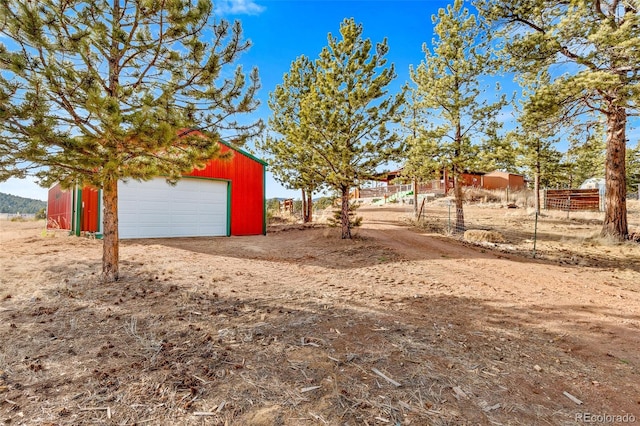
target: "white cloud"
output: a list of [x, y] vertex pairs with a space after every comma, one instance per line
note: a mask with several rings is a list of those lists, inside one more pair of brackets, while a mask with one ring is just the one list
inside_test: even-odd
[[258, 4], [251, 0], [220, 0], [216, 2], [214, 0], [215, 8], [215, 13], [218, 15], [240, 15], [244, 14], [251, 15], [257, 15], [261, 13], [265, 10], [265, 7]]

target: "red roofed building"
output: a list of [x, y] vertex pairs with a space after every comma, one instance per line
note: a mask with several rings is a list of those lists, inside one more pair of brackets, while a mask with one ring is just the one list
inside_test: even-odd
[[[246, 152], [219, 141], [222, 152], [233, 151], [230, 160], [211, 160], [203, 170], [195, 170], [184, 176], [174, 187], [161, 177], [142, 182], [134, 180], [120, 181], [118, 189], [118, 217], [120, 238], [150, 238], [249, 235], [266, 234], [265, 188], [265, 177], [266, 163]], [[101, 234], [102, 220], [101, 191], [87, 187], [65, 191], [57, 184], [49, 190], [47, 219], [49, 228], [67, 229], [78, 235], [85, 232]]]

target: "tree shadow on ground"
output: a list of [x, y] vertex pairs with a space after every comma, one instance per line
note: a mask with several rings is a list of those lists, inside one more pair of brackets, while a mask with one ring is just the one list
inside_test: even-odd
[[[321, 421], [331, 424], [411, 421], [415, 424], [571, 424], [577, 412], [635, 413], [640, 384], [635, 378], [640, 360], [626, 349], [637, 347], [638, 329], [620, 324], [622, 319], [637, 324], [638, 316], [619, 315], [605, 307], [584, 309], [578, 306], [527, 306], [511, 309], [495, 307], [493, 301], [449, 296], [406, 298], [322, 298], [322, 286], [290, 294], [261, 295], [260, 290], [243, 296], [228, 287], [223, 295], [206, 287], [153, 281], [155, 277], [129, 274], [122, 282], [99, 286], [85, 281], [49, 290], [47, 299], [15, 301], [12, 310], [0, 311], [1, 322], [7, 326], [2, 344], [2, 383], [5, 401], [0, 407], [4, 421], [54, 422], [60, 425], [103, 422], [134, 423], [155, 420], [169, 424], [199, 424], [204, 418], [216, 424], [265, 424], [295, 424]], [[567, 392], [584, 401], [580, 408], [562, 393]], [[593, 317], [612, 317], [594, 329]]]

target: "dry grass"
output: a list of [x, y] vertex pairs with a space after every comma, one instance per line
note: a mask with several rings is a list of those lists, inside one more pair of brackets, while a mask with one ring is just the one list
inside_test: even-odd
[[468, 230], [464, 232], [464, 240], [471, 242], [483, 242], [498, 243], [502, 243], [506, 242], [504, 236], [498, 232], [494, 231], [478, 230]]
[[[17, 222], [12, 230], [2, 229], [0, 305], [0, 420], [7, 424], [50, 425], [104, 424], [211, 425], [334, 425], [573, 424], [576, 412], [638, 413], [640, 321], [637, 283], [640, 273], [615, 256], [637, 256], [625, 246], [607, 246], [603, 257], [580, 267], [536, 262], [409, 231], [398, 224], [398, 210], [381, 208], [372, 212], [362, 208], [366, 224], [353, 241], [341, 240], [336, 232], [318, 226], [282, 225], [265, 237], [128, 241], [122, 245], [121, 282], [107, 285], [99, 284], [100, 241], [56, 235], [54, 239], [40, 236], [40, 228]], [[563, 395], [563, 390], [585, 401], [580, 408]], [[555, 250], [575, 254], [575, 247], [564, 243]]]

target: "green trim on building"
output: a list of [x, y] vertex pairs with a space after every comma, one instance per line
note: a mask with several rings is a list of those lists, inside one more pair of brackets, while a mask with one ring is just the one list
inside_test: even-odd
[[227, 237], [231, 237], [231, 222], [232, 218], [231, 211], [231, 193], [232, 189], [231, 184], [232, 184], [230, 180], [227, 180]]
[[98, 224], [98, 230], [95, 234], [95, 238], [98, 239], [102, 239], [103, 237], [103, 221], [102, 200], [102, 189], [98, 189], [98, 200], [97, 204]]
[[[217, 141], [221, 143], [229, 148], [238, 152], [266, 166], [267, 164], [265, 161], [258, 158], [246, 151], [242, 150], [242, 149], [232, 145], [230, 143], [220, 140]], [[206, 135], [206, 132], [198, 128], [190, 128], [180, 134], [179, 136], [183, 136], [187, 135], [192, 132], [199, 132]]]
[[267, 235], [267, 219], [266, 186], [266, 164], [263, 168], [263, 235]]
[[244, 155], [257, 162], [263, 165], [264, 166], [268, 165], [267, 164], [264, 160], [260, 159], [246, 151], [245, 151], [226, 142], [222, 141], [217, 141], [231, 149], [236, 151], [243, 155]]
[[77, 237], [81, 235], [81, 228], [82, 206], [82, 189], [77, 188], [74, 194], [75, 194], [76, 198], [75, 203], [75, 212], [74, 216], [75, 220], [74, 233]]

